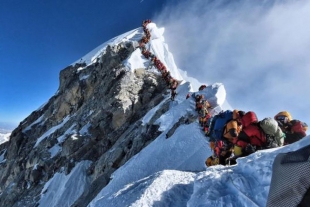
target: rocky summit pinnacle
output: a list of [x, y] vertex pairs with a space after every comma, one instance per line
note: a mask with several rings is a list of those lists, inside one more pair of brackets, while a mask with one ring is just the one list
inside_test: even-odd
[[[60, 72], [60, 85], [56, 94], [48, 100], [46, 104], [39, 109], [31, 113], [12, 133], [9, 141], [1, 146], [1, 152], [6, 159], [0, 163], [0, 206], [36, 206], [41, 192], [45, 183], [57, 173], [69, 174], [76, 164], [82, 161], [88, 161], [85, 169], [88, 186], [81, 194], [76, 196], [75, 206], [85, 206], [91, 201], [98, 191], [104, 187], [109, 181], [111, 174], [158, 136], [158, 126], [151, 122], [142, 126], [140, 119], [152, 108], [162, 101], [167, 90], [164, 82], [159, 74], [140, 68], [135, 68], [133, 72], [124, 66], [123, 61], [129, 57], [135, 49], [133, 42], [129, 41], [115, 45], [108, 45], [103, 53], [92, 64], [79, 63], [69, 66]], [[154, 116], [158, 116], [166, 111], [168, 107], [167, 101]]]

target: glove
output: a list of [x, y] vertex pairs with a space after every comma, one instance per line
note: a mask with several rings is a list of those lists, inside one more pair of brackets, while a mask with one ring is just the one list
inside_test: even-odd
[[254, 146], [250, 144], [248, 144], [245, 149], [245, 151], [247, 154], [251, 154], [255, 152], [256, 150], [256, 146]]

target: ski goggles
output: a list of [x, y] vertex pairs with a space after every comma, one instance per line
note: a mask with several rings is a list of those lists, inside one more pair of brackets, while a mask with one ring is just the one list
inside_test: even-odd
[[275, 118], [279, 121], [286, 122], [288, 121], [288, 118], [287, 117], [283, 115], [280, 115]]

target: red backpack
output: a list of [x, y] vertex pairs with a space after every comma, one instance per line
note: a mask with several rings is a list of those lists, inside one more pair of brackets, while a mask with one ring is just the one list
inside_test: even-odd
[[251, 111], [248, 111], [241, 119], [242, 126], [242, 130], [249, 138], [250, 145], [251, 144], [257, 146], [264, 147], [266, 144], [266, 136], [262, 129], [258, 126], [258, 120], [256, 115], [255, 112]]
[[299, 133], [304, 135], [305, 137], [306, 135], [306, 134], [301, 121], [297, 120], [292, 120], [290, 123], [292, 124], [291, 128], [291, 132], [294, 133]]
[[245, 113], [243, 117], [241, 118], [241, 122], [243, 127], [247, 127], [253, 123], [257, 123], [258, 121], [257, 117], [255, 113], [256, 112], [250, 111], [246, 113]]

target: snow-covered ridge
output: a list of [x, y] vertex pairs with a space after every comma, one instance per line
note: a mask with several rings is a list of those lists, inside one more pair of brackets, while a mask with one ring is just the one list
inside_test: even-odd
[[[89, 206], [96, 207], [108, 205], [119, 206], [154, 206], [162, 204], [169, 206], [223, 206], [227, 205], [236, 206], [265, 206], [267, 200], [272, 172], [272, 166], [275, 156], [279, 153], [289, 152], [310, 144], [310, 137], [306, 137], [298, 142], [284, 147], [259, 151], [247, 157], [237, 159], [238, 164], [234, 166], [215, 166], [206, 168], [204, 161], [211, 153], [207, 139], [202, 132], [197, 120], [192, 124], [180, 126], [168, 140], [165, 136], [168, 128], [182, 115], [183, 111], [194, 113], [194, 99], [182, 99], [185, 89], [180, 87], [181, 93], [176, 102], [171, 104], [170, 110], [158, 119], [163, 133], [153, 142], [114, 173], [111, 181], [108, 186], [104, 188], [92, 202]], [[147, 113], [145, 121], [152, 115]], [[205, 95], [211, 92], [201, 91]], [[148, 113], [155, 113], [151, 111]]]
[[[164, 28], [158, 28], [155, 23], [149, 23], [147, 26], [151, 34], [151, 38], [150, 43], [146, 44], [147, 49], [151, 51], [155, 55], [166, 65], [172, 76], [178, 80], [184, 80], [179, 71], [174, 61], [173, 56], [169, 51], [163, 35], [164, 31]], [[128, 42], [133, 42], [133, 45], [138, 46], [138, 41], [143, 37], [144, 33], [141, 27], [140, 27], [111, 39], [112, 40], [107, 41], [96, 48], [84, 56], [70, 65], [74, 65], [77, 63], [85, 63], [88, 65], [95, 63], [100, 56], [104, 53], [108, 45], [115, 45]], [[124, 61], [124, 65], [133, 72], [136, 69], [142, 68], [146, 68], [150, 65], [150, 61], [141, 55], [141, 50], [137, 48], [131, 55], [128, 59]], [[84, 68], [79, 68], [78, 71], [82, 70]], [[82, 79], [87, 77], [81, 77]]]
[[142, 38], [143, 32], [140, 27], [139, 29], [135, 29], [123, 34], [109, 40], [100, 45], [94, 49], [78, 60], [72, 63], [71, 65], [75, 65], [77, 63], [85, 63], [88, 65], [94, 63], [96, 60], [98, 58], [103, 54], [106, 49], [107, 46], [110, 45], [116, 45], [122, 42], [131, 41], [137, 41]]

